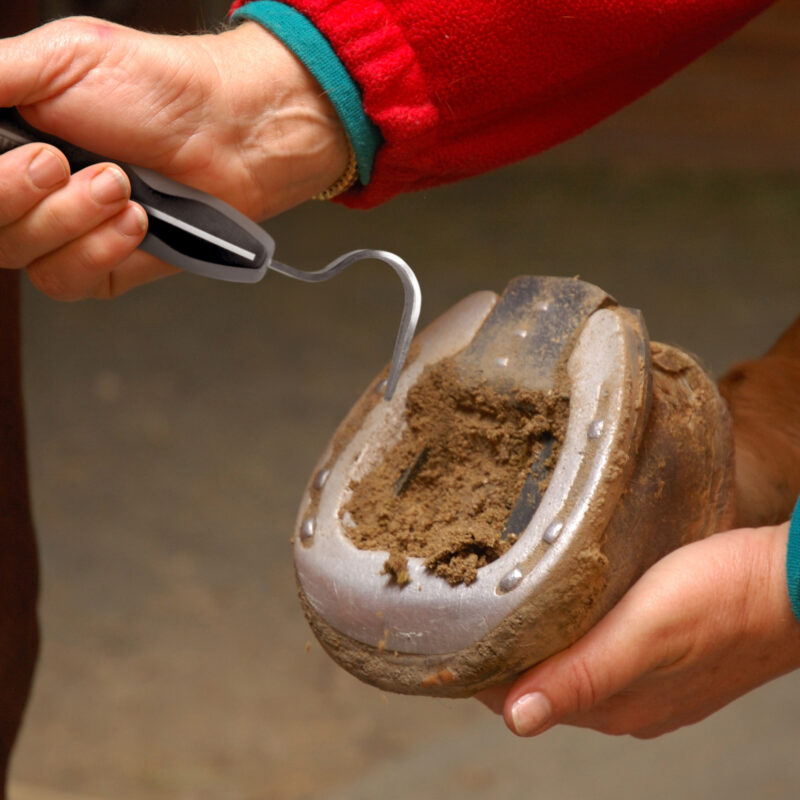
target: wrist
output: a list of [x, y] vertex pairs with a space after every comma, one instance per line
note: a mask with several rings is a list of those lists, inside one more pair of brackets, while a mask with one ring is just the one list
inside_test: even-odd
[[798, 498], [789, 524], [786, 551], [786, 563], [787, 586], [789, 599], [793, 613], [799, 625], [800, 623], [800, 498]]
[[347, 135], [350, 157], [347, 168], [337, 181], [317, 198], [326, 199], [345, 191], [357, 181], [363, 186], [369, 183], [375, 157], [382, 140], [380, 131], [365, 112], [360, 89], [330, 42], [307, 16], [281, 0], [257, 0], [239, 7], [231, 16], [232, 21], [252, 20], [265, 28], [289, 49], [314, 77], [334, 107]]
[[[731, 640], [732, 645], [750, 642], [761, 654], [762, 682], [800, 668], [800, 624], [793, 614], [787, 590], [786, 573], [786, 551], [789, 523], [774, 526], [739, 529], [709, 537], [722, 543], [727, 542], [728, 547], [713, 551], [722, 555], [718, 564], [713, 566], [713, 572], [722, 580], [720, 597], [736, 598], [726, 612], [734, 622]], [[712, 602], [710, 607], [718, 615], [723, 607]], [[709, 621], [714, 624], [713, 614]]]
[[224, 136], [241, 158], [252, 184], [254, 195], [248, 203], [247, 213], [258, 219], [264, 219], [305, 201], [330, 187], [346, 170], [350, 153], [346, 133], [334, 107], [309, 71], [281, 42], [257, 23], [247, 22], [210, 38], [208, 45], [218, 73], [225, 105]]
[[776, 633], [775, 640], [784, 650], [786, 671], [800, 667], [800, 622], [793, 611], [790, 593], [787, 589], [787, 548], [789, 536], [790, 523], [786, 522], [778, 526], [756, 529], [753, 533], [764, 536], [765, 551], [768, 561], [763, 579], [769, 617], [761, 624], [774, 626]]

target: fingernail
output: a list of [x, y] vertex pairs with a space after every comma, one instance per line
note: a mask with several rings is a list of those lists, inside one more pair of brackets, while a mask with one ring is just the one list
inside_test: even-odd
[[90, 193], [95, 202], [102, 204], [107, 204], [119, 201], [127, 197], [129, 193], [128, 182], [123, 172], [118, 167], [107, 167], [90, 180]]
[[28, 169], [30, 177], [35, 186], [41, 189], [47, 189], [53, 187], [66, 180], [69, 176], [69, 172], [63, 160], [50, 150], [46, 148], [40, 151], [29, 165]]
[[145, 232], [148, 223], [147, 216], [143, 209], [139, 206], [135, 205], [131, 205], [124, 211], [119, 216], [116, 222], [116, 226], [119, 232], [126, 236], [139, 236]]
[[519, 736], [529, 736], [539, 731], [548, 723], [552, 715], [552, 705], [546, 696], [538, 691], [523, 696], [514, 703], [511, 710], [511, 714], [514, 730]]

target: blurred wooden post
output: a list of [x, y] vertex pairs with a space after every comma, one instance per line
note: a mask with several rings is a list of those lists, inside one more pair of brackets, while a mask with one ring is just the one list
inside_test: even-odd
[[[20, 342], [20, 277], [18, 273], [0, 269], [0, 797], [5, 798], [9, 758], [29, 695], [38, 651], [39, 636], [36, 609], [38, 590], [38, 560], [29, 503], [21, 387]], [[37, 2], [14, 2], [0, 16], [0, 37], [18, 34], [39, 24]]]

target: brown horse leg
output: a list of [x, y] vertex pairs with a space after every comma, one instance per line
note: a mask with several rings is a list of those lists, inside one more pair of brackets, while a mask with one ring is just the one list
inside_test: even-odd
[[800, 316], [763, 357], [734, 366], [720, 381], [720, 388], [732, 413], [736, 460], [737, 526], [754, 526], [780, 523], [788, 519], [800, 492]]

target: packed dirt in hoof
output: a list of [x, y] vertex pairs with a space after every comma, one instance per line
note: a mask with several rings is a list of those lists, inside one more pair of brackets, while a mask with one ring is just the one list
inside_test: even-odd
[[428, 366], [418, 382], [408, 393], [405, 416], [406, 428], [400, 440], [373, 471], [351, 485], [353, 496], [342, 512], [348, 537], [361, 549], [389, 551], [383, 570], [401, 586], [409, 582], [407, 556], [424, 557], [427, 568], [453, 585], [473, 583], [479, 568], [495, 560], [509, 549], [521, 531], [506, 528], [535, 462], [542, 476], [533, 492], [543, 494], [566, 430], [568, 399], [559, 393], [499, 392], [485, 384], [470, 386], [458, 378], [458, 369], [450, 359]]

